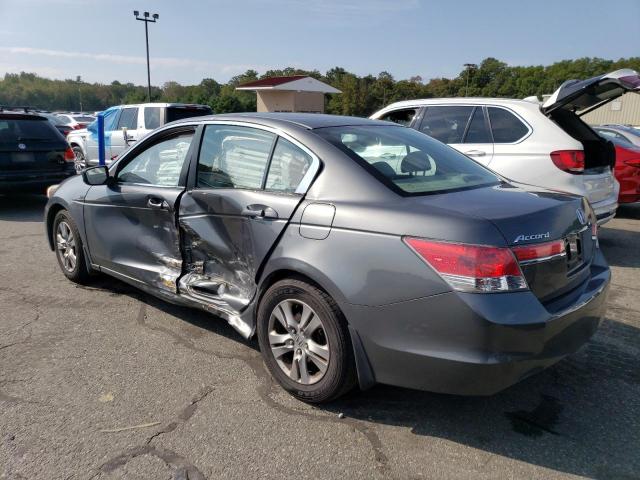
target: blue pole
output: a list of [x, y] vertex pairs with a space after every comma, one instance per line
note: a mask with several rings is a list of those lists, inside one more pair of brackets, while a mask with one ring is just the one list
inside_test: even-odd
[[104, 126], [104, 116], [103, 112], [100, 112], [97, 117], [98, 141], [98, 155], [99, 165], [102, 166], [106, 164], [105, 159], [105, 140], [104, 135], [105, 137]]

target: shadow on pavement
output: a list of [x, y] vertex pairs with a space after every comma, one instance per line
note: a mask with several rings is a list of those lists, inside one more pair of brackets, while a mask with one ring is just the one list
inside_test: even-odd
[[25, 195], [0, 195], [0, 221], [27, 222], [39, 222], [43, 221], [44, 208], [47, 201], [46, 195]]

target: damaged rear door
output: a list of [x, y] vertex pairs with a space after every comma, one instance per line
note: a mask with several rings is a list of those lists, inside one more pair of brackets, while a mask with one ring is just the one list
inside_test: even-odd
[[229, 315], [236, 315], [248, 305], [256, 291], [256, 274], [294, 213], [319, 166], [319, 160], [305, 147], [292, 138], [279, 135], [265, 127], [249, 126], [238, 123], [215, 123], [206, 125], [203, 134], [196, 168], [191, 169], [188, 189], [180, 201], [179, 220], [182, 234], [186, 273], [179, 282], [180, 293]]
[[182, 272], [182, 259], [176, 215], [176, 206], [185, 188], [190, 150], [195, 131], [195, 126], [182, 126], [158, 133], [127, 154], [117, 165], [109, 182], [104, 185], [92, 186], [86, 195], [84, 208], [86, 233], [92, 262], [125, 280], [172, 293], [177, 293], [177, 280]]

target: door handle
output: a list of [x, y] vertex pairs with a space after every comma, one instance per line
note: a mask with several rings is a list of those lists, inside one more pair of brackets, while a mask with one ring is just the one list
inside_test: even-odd
[[154, 197], [150, 197], [147, 203], [148, 207], [155, 209], [162, 209], [167, 210], [169, 209], [169, 205], [167, 201], [159, 198]]
[[485, 156], [486, 154], [486, 152], [481, 150], [471, 150], [464, 152], [466, 155], [471, 156], [479, 156], [477, 157]]
[[249, 205], [243, 209], [241, 213], [242, 216], [246, 216], [252, 218], [268, 218], [275, 219], [279, 218], [278, 213], [271, 207], [264, 205]]

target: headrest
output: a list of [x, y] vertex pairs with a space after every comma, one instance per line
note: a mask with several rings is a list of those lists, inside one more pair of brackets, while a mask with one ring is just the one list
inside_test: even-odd
[[405, 156], [401, 163], [401, 171], [404, 173], [422, 172], [431, 170], [431, 164], [427, 155], [420, 151], [410, 152], [407, 156]]

